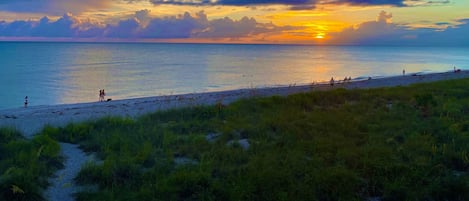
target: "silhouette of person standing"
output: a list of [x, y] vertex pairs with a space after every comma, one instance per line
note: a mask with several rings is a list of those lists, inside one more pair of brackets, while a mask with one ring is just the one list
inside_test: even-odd
[[25, 109], [28, 105], [28, 96], [25, 96], [24, 105]]
[[101, 102], [105, 101], [105, 93], [104, 89], [103, 89], [99, 91], [99, 101]]

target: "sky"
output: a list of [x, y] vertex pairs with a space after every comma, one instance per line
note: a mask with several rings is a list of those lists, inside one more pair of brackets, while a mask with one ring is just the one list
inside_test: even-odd
[[469, 46], [469, 0], [32, 0], [0, 0], [0, 41], [61, 41], [162, 42], [217, 43], [254, 43], [287, 44], [343, 45], [399, 45], [422, 46]]

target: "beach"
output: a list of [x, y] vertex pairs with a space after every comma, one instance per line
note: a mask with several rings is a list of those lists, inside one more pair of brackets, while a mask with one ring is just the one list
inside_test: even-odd
[[[469, 71], [459, 71], [457, 72], [449, 72], [425, 74], [412, 74], [388, 77], [357, 78], [350, 80], [336, 80], [332, 86], [330, 82], [314, 83], [306, 85], [294, 85], [259, 88], [253, 88], [214, 92], [159, 96], [98, 102], [41, 106], [0, 110], [0, 127], [8, 127], [16, 129], [22, 133], [25, 137], [30, 138], [39, 132], [47, 125], [58, 127], [65, 126], [70, 123], [76, 123], [95, 120], [108, 116], [135, 118], [148, 113], [185, 107], [195, 107], [203, 105], [228, 104], [244, 98], [278, 96], [284, 96], [299, 93], [330, 90], [339, 88], [350, 89], [361, 89], [400, 86], [404, 86], [416, 83], [432, 82], [443, 80], [469, 78]], [[78, 192], [84, 186], [77, 186], [73, 180], [86, 162], [95, 160], [92, 154], [86, 154], [75, 144], [60, 143], [61, 152], [65, 159], [64, 168], [56, 172], [49, 180], [51, 184], [44, 194], [49, 201], [74, 201], [73, 193]]]
[[203, 105], [226, 104], [245, 98], [256, 97], [283, 96], [312, 91], [328, 90], [337, 88], [354, 89], [359, 89], [399, 86], [404, 86], [416, 83], [431, 82], [443, 80], [469, 78], [469, 71], [463, 70], [456, 72], [451, 71], [449, 72], [422, 74], [414, 74], [410, 73], [405, 75], [386, 77], [374, 77], [370, 79], [354, 79], [350, 81], [336, 81], [332, 87], [329, 82], [325, 83], [313, 83], [306, 85], [298, 85], [282, 86], [259, 88], [252, 88], [215, 92], [172, 95], [119, 100], [115, 100], [104, 102], [99, 102], [53, 105], [35, 106], [24, 108], [17, 108], [0, 110], [0, 127], [8, 127], [16, 129], [21, 132], [28, 138], [41, 131], [45, 125], [49, 125], [59, 127], [65, 126], [69, 123], [74, 123], [94, 120], [108, 116], [135, 118], [144, 114], [158, 111], [186, 107], [193, 107]]

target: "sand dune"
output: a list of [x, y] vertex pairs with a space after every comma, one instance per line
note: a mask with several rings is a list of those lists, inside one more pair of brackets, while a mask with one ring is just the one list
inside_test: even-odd
[[425, 74], [412, 74], [404, 76], [398, 76], [378, 78], [374, 78], [370, 80], [355, 80], [345, 83], [337, 83], [332, 86], [328, 83], [324, 83], [296, 86], [286, 86], [263, 88], [244, 89], [216, 92], [149, 97], [133, 99], [115, 100], [108, 102], [101, 102], [70, 104], [43, 106], [36, 106], [25, 108], [21, 108], [0, 110], [0, 127], [12, 127], [22, 132], [26, 137], [30, 137], [41, 130], [45, 125], [60, 126], [64, 126], [71, 122], [80, 122], [88, 120], [92, 120], [107, 116], [134, 117], [147, 113], [159, 110], [164, 110], [181, 107], [188, 107], [200, 105], [211, 105], [219, 103], [226, 104], [243, 98], [272, 96], [275, 95], [284, 96], [296, 93], [320, 90], [328, 90], [334, 88], [371, 88], [393, 86], [400, 86], [423, 82], [431, 82], [441, 80], [466, 78], [469, 77], [469, 71], [465, 70], [466, 71]]

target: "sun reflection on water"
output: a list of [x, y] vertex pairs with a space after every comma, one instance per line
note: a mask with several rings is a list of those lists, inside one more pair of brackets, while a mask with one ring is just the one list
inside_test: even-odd
[[63, 85], [65, 89], [63, 95], [59, 97], [61, 102], [69, 103], [98, 101], [99, 94], [99, 90], [106, 88], [111, 75], [111, 66], [101, 61], [108, 61], [112, 59], [112, 53], [104, 48], [86, 48], [84, 49], [76, 49], [77, 51], [74, 55], [74, 57], [68, 72], [64, 72], [67, 79], [65, 79]]

